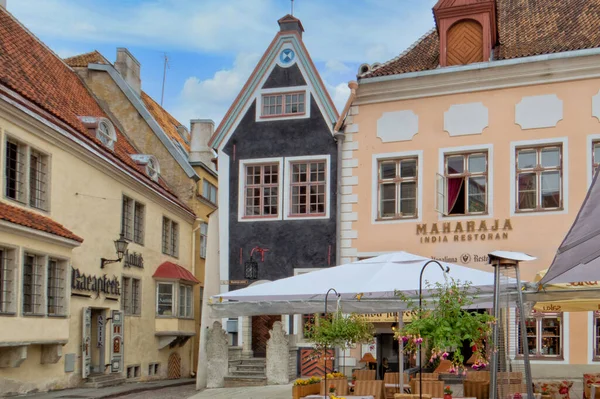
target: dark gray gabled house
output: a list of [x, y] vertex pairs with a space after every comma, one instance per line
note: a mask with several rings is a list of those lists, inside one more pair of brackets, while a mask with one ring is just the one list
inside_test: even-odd
[[[338, 113], [302, 41], [303, 26], [299, 20], [289, 14], [279, 20], [280, 29], [212, 137], [210, 144], [218, 154], [219, 182], [220, 277], [230, 283], [221, 285], [221, 291], [234, 290], [256, 282], [277, 280], [317, 268], [332, 266], [338, 262], [336, 249], [338, 200], [338, 144], [333, 132]], [[282, 316], [260, 316], [251, 318], [240, 318], [233, 343], [242, 346], [244, 356], [264, 356], [270, 325]], [[285, 316], [282, 321], [291, 334], [302, 328]], [[248, 284], [236, 284], [236, 280], [248, 280]]]

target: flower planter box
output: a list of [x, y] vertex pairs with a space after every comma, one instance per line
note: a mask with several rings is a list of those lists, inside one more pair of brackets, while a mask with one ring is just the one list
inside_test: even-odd
[[293, 399], [300, 399], [306, 396], [314, 394], [319, 394], [320, 386], [319, 382], [315, 384], [305, 385], [298, 385], [292, 386], [292, 395]]

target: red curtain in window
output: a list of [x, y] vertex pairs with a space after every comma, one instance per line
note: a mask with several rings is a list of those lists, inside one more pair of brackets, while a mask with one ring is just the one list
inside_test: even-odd
[[448, 184], [448, 207], [447, 209], [449, 213], [454, 207], [458, 198], [461, 189], [463, 184], [464, 178], [447, 178]]

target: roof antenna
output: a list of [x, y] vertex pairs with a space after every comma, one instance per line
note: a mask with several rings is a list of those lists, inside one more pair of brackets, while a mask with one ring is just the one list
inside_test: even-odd
[[291, 0], [291, 16], [295, 15], [294, 14], [294, 0]]
[[162, 87], [161, 100], [160, 104], [162, 108], [163, 105], [164, 95], [165, 82], [166, 78], [166, 71], [168, 67], [169, 69], [169, 62], [168, 57], [166, 53], [163, 54], [164, 62], [163, 78]]

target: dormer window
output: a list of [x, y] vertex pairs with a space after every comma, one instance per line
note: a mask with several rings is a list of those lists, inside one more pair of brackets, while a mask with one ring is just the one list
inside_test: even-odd
[[152, 180], [157, 181], [158, 181], [158, 166], [154, 158], [149, 158], [147, 163], [146, 166], [146, 171], [148, 175]]
[[158, 161], [155, 156], [151, 155], [141, 154], [135, 154], [130, 157], [139, 165], [143, 166], [147, 175], [154, 181], [158, 181], [160, 174], [160, 166]]
[[305, 92], [293, 92], [295, 93], [276, 94], [262, 95], [262, 116], [265, 117], [295, 115], [300, 115], [305, 113]]
[[113, 126], [109, 121], [104, 119], [100, 119], [98, 123], [98, 127], [96, 131], [96, 137], [106, 146], [114, 150], [114, 144], [116, 141], [116, 134]]

